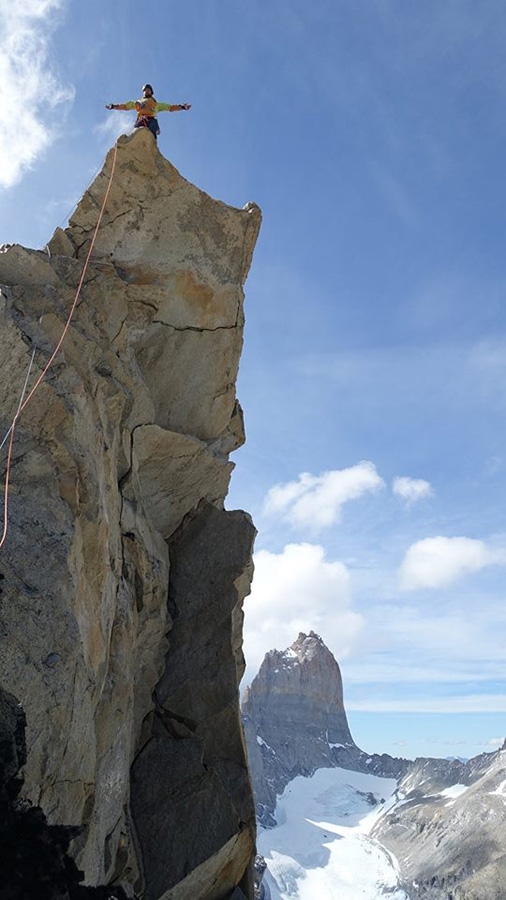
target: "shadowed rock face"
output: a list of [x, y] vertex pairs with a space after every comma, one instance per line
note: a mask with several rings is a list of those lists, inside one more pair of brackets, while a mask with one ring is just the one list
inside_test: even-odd
[[25, 721], [23, 710], [13, 696], [0, 689], [0, 896], [13, 900], [103, 900], [127, 900], [122, 888], [98, 887], [87, 887], [82, 884], [84, 873], [78, 869], [74, 861], [67, 853], [70, 842], [78, 829], [55, 825], [49, 826], [41, 809], [18, 801], [22, 780], [18, 773], [19, 768], [26, 762]]
[[[223, 896], [224, 885], [231, 889], [240, 881], [254, 852], [254, 807], [249, 784], [237, 704], [237, 684], [244, 667], [241, 649], [242, 613], [238, 597], [237, 584], [248, 577], [255, 529], [243, 513], [222, 512], [208, 504], [185, 523], [170, 542], [171, 572], [168, 601], [173, 623], [165, 670], [155, 692], [156, 708], [145, 730], [146, 743], [133, 764], [132, 805], [134, 820], [147, 870], [148, 899], [160, 897], [163, 887], [174, 887], [170, 898], [198, 896], [210, 900]], [[185, 837], [181, 852], [182, 833]]]
[[[176, 607], [168, 606], [169, 577], [180, 618], [187, 599], [172, 568], [171, 547], [184, 519], [208, 521], [210, 507], [240, 533], [227, 569], [232, 580], [213, 593], [215, 617], [222, 622], [221, 662], [230, 674], [226, 693], [209, 678], [207, 694], [221, 739], [229, 736], [235, 793], [228, 800], [235, 809], [238, 791], [249, 791], [238, 723], [238, 681], [241, 671], [240, 606], [249, 586], [252, 527], [246, 514], [222, 512], [232, 466], [227, 456], [244, 441], [241, 411], [234, 392], [243, 332], [243, 289], [260, 223], [259, 209], [251, 204], [240, 211], [212, 199], [187, 182], [161, 155], [150, 134], [143, 130], [118, 140], [115, 175], [74, 319], [59, 357], [19, 421], [14, 445], [8, 539], [0, 554], [0, 683], [20, 700], [27, 718], [27, 758], [24, 794], [43, 809], [50, 822], [84, 826], [72, 849], [90, 885], [114, 880], [127, 886], [154, 883], [145, 844], [134, 842], [130, 802], [130, 765], [154, 738], [153, 693], [179, 643], [172, 625]], [[0, 250], [0, 440], [16, 412], [32, 349], [36, 351], [29, 381], [32, 385], [59, 339], [79, 281], [115, 157], [110, 150], [103, 169], [82, 198], [65, 231], [58, 229], [44, 252], [9, 245]], [[252, 821], [242, 809], [237, 832], [230, 838], [232, 826], [207, 841], [209, 852], [220, 856], [218, 871], [231, 867], [238, 885], [247, 863], [243, 834], [249, 829], [249, 847], [253, 842]], [[188, 696], [202, 691], [200, 671], [212, 630], [193, 651]], [[206, 579], [217, 546], [207, 542], [208, 570], [201, 570], [197, 539], [186, 544], [186, 558]], [[173, 887], [173, 872], [156, 869], [156, 891]], [[214, 803], [231, 785], [216, 775], [209, 793]], [[171, 773], [159, 762], [152, 769], [152, 795], [157, 795], [155, 775], [164, 782]], [[181, 854], [194, 826], [180, 827]], [[216, 896], [227, 897], [229, 881]], [[191, 898], [207, 897], [204, 887]]]

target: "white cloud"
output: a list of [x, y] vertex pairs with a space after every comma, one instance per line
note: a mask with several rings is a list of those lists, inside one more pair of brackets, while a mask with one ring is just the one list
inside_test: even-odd
[[255, 570], [251, 594], [245, 602], [244, 649], [250, 678], [254, 677], [266, 652], [272, 649], [283, 650], [293, 642], [301, 631], [309, 632], [312, 628], [321, 635], [338, 660], [349, 655], [363, 625], [363, 617], [351, 610], [349, 573], [342, 562], [326, 560], [324, 549], [318, 545], [302, 543], [286, 545], [280, 554], [261, 549], [254, 557]]
[[393, 479], [392, 486], [393, 493], [405, 501], [408, 506], [412, 505], [422, 499], [433, 496], [433, 489], [428, 481], [421, 479], [416, 479], [405, 476], [400, 476]]
[[[66, 0], [0, 0], [0, 17], [2, 28], [0, 39], [0, 126], [2, 137], [0, 148], [0, 188], [7, 188], [19, 182], [26, 170], [30, 168], [54, 139], [56, 128], [53, 122], [56, 108], [73, 99], [74, 89], [61, 84], [49, 61], [49, 41], [56, 24], [54, 15], [66, 5]], [[20, 110], [14, 109], [16, 95], [22, 97]]]
[[114, 142], [118, 136], [132, 131], [135, 119], [130, 113], [114, 111], [109, 113], [106, 119], [105, 119], [94, 128], [94, 132], [106, 140], [108, 145], [112, 139]]
[[449, 537], [438, 536], [418, 541], [411, 546], [406, 553], [399, 571], [399, 586], [401, 590], [415, 590], [419, 588], [438, 588], [447, 587], [466, 574], [478, 571], [487, 566], [506, 563], [506, 556], [504, 550], [490, 549], [483, 541], [461, 537]]
[[300, 474], [298, 481], [275, 485], [267, 494], [264, 510], [267, 514], [281, 514], [294, 525], [320, 529], [331, 525], [340, 520], [341, 508], [345, 502], [358, 498], [367, 492], [376, 491], [384, 486], [384, 482], [378, 474], [373, 463], [365, 460], [356, 465], [342, 470], [332, 470], [317, 476], [306, 473]]

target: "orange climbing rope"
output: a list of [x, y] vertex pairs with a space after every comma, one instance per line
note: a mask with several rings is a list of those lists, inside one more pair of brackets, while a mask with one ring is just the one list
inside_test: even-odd
[[19, 417], [34, 395], [56, 357], [62, 345], [71, 323], [75, 311], [96, 239], [111, 188], [116, 163], [117, 149], [117, 141], [114, 147], [114, 151], [109, 181], [87, 255], [73, 302], [62, 334], [54, 351], [27, 396], [23, 399], [26, 383], [22, 393], [18, 409], [11, 423], [9, 443], [8, 447], [3, 506], [4, 512], [3, 534], [0, 540], [0, 550], [6, 541], [8, 530], [8, 517], [9, 487], [13, 445], [17, 422]]

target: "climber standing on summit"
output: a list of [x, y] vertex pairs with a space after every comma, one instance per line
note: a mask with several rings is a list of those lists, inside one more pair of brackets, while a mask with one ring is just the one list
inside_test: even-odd
[[134, 124], [134, 128], [147, 127], [152, 133], [156, 139], [160, 131], [157, 118], [157, 113], [164, 111], [171, 111], [169, 112], [188, 110], [191, 108], [191, 104], [170, 104], [157, 102], [153, 95], [153, 87], [148, 83], [143, 86], [142, 91], [142, 98], [135, 101], [129, 101], [119, 104], [108, 103], [105, 108], [109, 110], [136, 110], [137, 114], [137, 118]]

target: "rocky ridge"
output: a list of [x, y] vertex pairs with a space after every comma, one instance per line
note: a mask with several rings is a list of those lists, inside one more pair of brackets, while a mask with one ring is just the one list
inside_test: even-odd
[[466, 762], [425, 759], [415, 760], [407, 775], [399, 782], [399, 796], [403, 800], [382, 818], [372, 834], [397, 857], [409, 897], [431, 900], [501, 900], [504, 896], [504, 877], [506, 873], [506, 743], [502, 750], [481, 755]]
[[310, 777], [317, 769], [337, 767], [397, 779], [398, 802], [378, 822], [371, 835], [395, 855], [400, 867], [404, 892], [413, 900], [503, 900], [506, 865], [506, 744], [497, 752], [483, 754], [468, 761], [422, 758], [413, 761], [393, 758], [386, 754], [366, 754], [353, 742], [346, 718], [341, 677], [338, 665], [320, 636], [301, 633], [286, 651], [270, 651], [265, 657], [258, 674], [244, 694], [242, 711], [258, 819], [264, 827], [275, 827], [276, 801], [290, 781], [299, 775]]
[[[238, 684], [242, 674], [242, 600], [249, 589], [254, 528], [247, 514], [223, 510], [232, 466], [228, 455], [244, 441], [242, 414], [234, 393], [244, 325], [243, 290], [260, 224], [260, 211], [253, 203], [240, 210], [214, 200], [187, 182], [161, 154], [148, 131], [119, 138], [113, 182], [77, 308], [61, 353], [19, 421], [14, 446], [7, 541], [0, 552], [0, 685], [21, 703], [27, 720], [27, 760], [24, 770], [24, 798], [41, 807], [49, 822], [82, 827], [70, 848], [89, 885], [113, 883], [150, 900], [209, 900], [252, 895], [251, 861], [254, 849], [254, 813], [239, 721]], [[102, 169], [82, 198], [65, 231], [57, 229], [44, 252], [4, 245], [0, 252], [0, 437], [6, 433], [14, 416], [33, 350], [32, 385], [59, 339], [81, 275], [114, 160], [111, 150]]]

